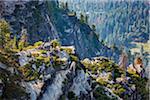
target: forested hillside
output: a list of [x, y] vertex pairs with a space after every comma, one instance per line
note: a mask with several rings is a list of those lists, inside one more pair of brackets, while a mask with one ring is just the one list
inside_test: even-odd
[[137, 1], [110, 1], [96, 0], [92, 1], [92, 0], [87, 1], [83, 0], [58, 0], [65, 3], [67, 1], [70, 11], [76, 12], [79, 19], [81, 14], [88, 18], [88, 22], [91, 26], [94, 25], [95, 25], [96, 29], [96, 31], [99, 36], [100, 41], [104, 40], [108, 45], [114, 45], [112, 44], [129, 46], [130, 42], [147, 42], [147, 41], [149, 38], [149, 5], [148, 1], [141, 1], [143, 0]]

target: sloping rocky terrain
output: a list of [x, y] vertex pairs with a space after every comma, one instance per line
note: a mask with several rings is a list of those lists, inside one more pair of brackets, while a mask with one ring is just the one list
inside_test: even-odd
[[[110, 57], [113, 53], [111, 49], [99, 42], [97, 35], [96, 36], [95, 31], [90, 28], [87, 24], [83, 23], [75, 16], [68, 16], [68, 9], [63, 8], [59, 8], [58, 4], [57, 2], [52, 0], [53, 1], [48, 1], [42, 2], [44, 1], [39, 1], [35, 2], [35, 1], [26, 2], [22, 2], [18, 3], [19, 2], [13, 3], [5, 2], [8, 6], [7, 8], [3, 7], [4, 12], [2, 16], [4, 18], [9, 22], [11, 27], [12, 27], [13, 35], [17, 35], [17, 40], [20, 37], [22, 29], [26, 29], [28, 36], [28, 40], [30, 44], [34, 44], [33, 43], [41, 40], [43, 41], [47, 41], [55, 39], [59, 39], [60, 43], [64, 45], [74, 45], [76, 49], [76, 52], [79, 56], [82, 59], [86, 57], [93, 57], [97, 55], [101, 55]], [[117, 59], [117, 54], [113, 59]], [[8, 9], [13, 9], [9, 11]]]
[[6, 99], [15, 99], [22, 100], [26, 99], [37, 100], [35, 99], [42, 100], [50, 100], [48, 99], [56, 100], [61, 99], [59, 100], [66, 99], [77, 99], [82, 100], [84, 99], [89, 100], [94, 99], [98, 100], [100, 99], [121, 100], [121, 98], [128, 99], [135, 99], [139, 100], [148, 98], [146, 97], [148, 90], [146, 93], [146, 82], [145, 78], [142, 78], [137, 74], [130, 72], [126, 79], [124, 76], [124, 71], [120, 69], [118, 65], [104, 57], [96, 57], [91, 60], [87, 58], [81, 61], [79, 60], [78, 56], [76, 56], [74, 51], [74, 47], [70, 46], [62, 46], [56, 41], [58, 40], [53, 40], [52, 42], [46, 43], [39, 42], [32, 46], [24, 48], [24, 50], [17, 52], [6, 52], [2, 51], [1, 55], [0, 63], [1, 61], [0, 67], [1, 71], [1, 98]]
[[[128, 56], [130, 54], [120, 48], [114, 47], [116, 46], [109, 47], [103, 42], [99, 42], [98, 36], [95, 31], [94, 26], [92, 29], [82, 18], [78, 19], [75, 13], [70, 12], [66, 5], [63, 5], [63, 7], [59, 7], [59, 3], [57, 0], [49, 1], [17, 1], [0, 1], [0, 6], [2, 10], [0, 12], [0, 71], [0, 99], [5, 100], [148, 100], [148, 96], [149, 92], [148, 87], [149, 87], [148, 78], [145, 74], [144, 69], [142, 58], [138, 57], [133, 59]], [[131, 61], [129, 63], [127, 59], [131, 59]], [[141, 54], [144, 52], [140, 52]]]

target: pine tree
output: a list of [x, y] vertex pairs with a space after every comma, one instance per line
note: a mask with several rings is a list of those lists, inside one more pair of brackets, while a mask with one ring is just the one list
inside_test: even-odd
[[0, 48], [4, 48], [3, 49], [7, 47], [9, 42], [10, 42], [10, 35], [11, 33], [10, 32], [9, 25], [5, 20], [1, 19], [0, 22]]
[[18, 43], [19, 47], [19, 50], [22, 50], [23, 48], [28, 46], [27, 34], [27, 30], [26, 29], [22, 29], [20, 41], [19, 39], [19, 45]]
[[81, 12], [80, 17], [80, 22], [83, 23], [85, 22], [84, 17], [84, 16]]
[[104, 40], [101, 40], [101, 44], [104, 45], [105, 45], [105, 44]]
[[65, 9], [68, 9], [68, 3], [66, 1], [65, 5]]
[[17, 39], [16, 34], [13, 39], [12, 49], [13, 47], [13, 49], [17, 49]]
[[88, 18], [89, 18], [86, 14], [85, 19], [85, 23], [88, 23]]
[[91, 30], [96, 31], [96, 27], [93, 23], [92, 28], [93, 29]]

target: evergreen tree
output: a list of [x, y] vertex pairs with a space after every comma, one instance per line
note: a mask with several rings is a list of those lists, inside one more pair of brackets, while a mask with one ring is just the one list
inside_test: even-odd
[[85, 19], [83, 14], [81, 12], [80, 17], [80, 22], [83, 23], [86, 21], [83, 19]]
[[20, 41], [19, 39], [19, 45], [18, 43], [19, 47], [19, 50], [22, 50], [23, 48], [28, 46], [27, 34], [27, 30], [26, 29], [22, 29]]
[[12, 49], [13, 47], [13, 49], [17, 49], [17, 39], [16, 34], [13, 39]]
[[101, 40], [101, 44], [104, 45], [105, 45], [105, 44], [104, 40]]
[[86, 14], [85, 19], [85, 23], [88, 23], [88, 18], [89, 18]]
[[7, 47], [9, 42], [10, 42], [10, 35], [11, 33], [10, 32], [9, 25], [5, 20], [1, 19], [0, 22], [0, 48], [4, 48], [3, 49]]
[[68, 9], [68, 3], [66, 1], [65, 5], [65, 9]]
[[96, 31], [96, 27], [93, 23], [92, 28], [93, 29], [91, 30]]

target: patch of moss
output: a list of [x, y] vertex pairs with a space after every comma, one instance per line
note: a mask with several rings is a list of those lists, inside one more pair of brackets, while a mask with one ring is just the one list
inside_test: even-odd
[[33, 44], [35, 45], [33, 46], [38, 47], [40, 46], [44, 43], [41, 41], [39, 41]]
[[75, 61], [75, 62], [79, 61], [78, 57], [74, 55], [70, 55], [70, 57], [71, 61]]

